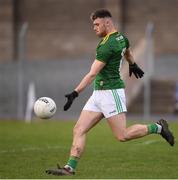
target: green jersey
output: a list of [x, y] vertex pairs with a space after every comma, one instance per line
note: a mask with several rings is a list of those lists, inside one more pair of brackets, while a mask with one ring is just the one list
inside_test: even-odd
[[101, 40], [96, 49], [96, 59], [105, 63], [107, 64], [104, 67], [97, 75], [94, 82], [94, 89], [97, 90], [103, 90], [114, 89], [125, 88], [124, 82], [123, 81], [120, 76], [120, 70], [122, 58], [124, 54], [126, 49], [129, 48], [129, 42], [127, 38], [122, 34], [118, 32], [114, 32], [107, 35], [106, 37]]

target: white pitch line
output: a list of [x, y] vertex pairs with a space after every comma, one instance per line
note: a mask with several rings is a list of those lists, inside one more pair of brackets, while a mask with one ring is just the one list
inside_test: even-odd
[[145, 145], [147, 145], [159, 142], [161, 141], [155, 140], [149, 140], [142, 143]]
[[[47, 146], [45, 147], [26, 147], [19, 149], [14, 149], [4, 150], [0, 150], [0, 154], [11, 153], [21, 152], [34, 151], [41, 151], [47, 149], [45, 150], [54, 149], [65, 149], [64, 147], [58, 146]], [[144, 142], [141, 144], [148, 145], [153, 144], [161, 141], [158, 140], [149, 140]]]
[[19, 149], [15, 149], [5, 150], [0, 150], [0, 154], [9, 153], [23, 152], [30, 151], [41, 151], [47, 149], [47, 150], [50, 149], [65, 149], [63, 147], [59, 146], [48, 146], [46, 147], [27, 147]]

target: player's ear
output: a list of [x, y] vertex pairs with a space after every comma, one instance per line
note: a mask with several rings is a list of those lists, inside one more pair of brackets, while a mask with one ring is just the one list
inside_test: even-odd
[[108, 26], [109, 26], [110, 22], [108, 18], [106, 18], [105, 21], [105, 25]]

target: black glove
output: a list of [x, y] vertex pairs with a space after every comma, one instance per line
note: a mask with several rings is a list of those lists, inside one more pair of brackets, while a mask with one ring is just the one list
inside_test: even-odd
[[72, 105], [73, 101], [77, 96], [78, 98], [78, 92], [74, 91], [72, 93], [68, 94], [65, 95], [65, 96], [67, 99], [67, 101], [65, 105], [64, 106], [64, 111], [67, 111], [70, 107]]
[[142, 78], [144, 74], [144, 73], [139, 67], [136, 63], [132, 64], [129, 64], [129, 76], [133, 75], [131, 74], [133, 73], [137, 79], [140, 78]]

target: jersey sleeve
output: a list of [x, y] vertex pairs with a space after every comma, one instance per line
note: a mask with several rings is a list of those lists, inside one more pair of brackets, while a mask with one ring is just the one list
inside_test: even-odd
[[96, 53], [96, 59], [105, 63], [107, 63], [111, 56], [111, 50], [108, 45], [106, 46], [107, 45], [102, 45], [104, 46], [99, 46], [101, 47], [97, 48]]

